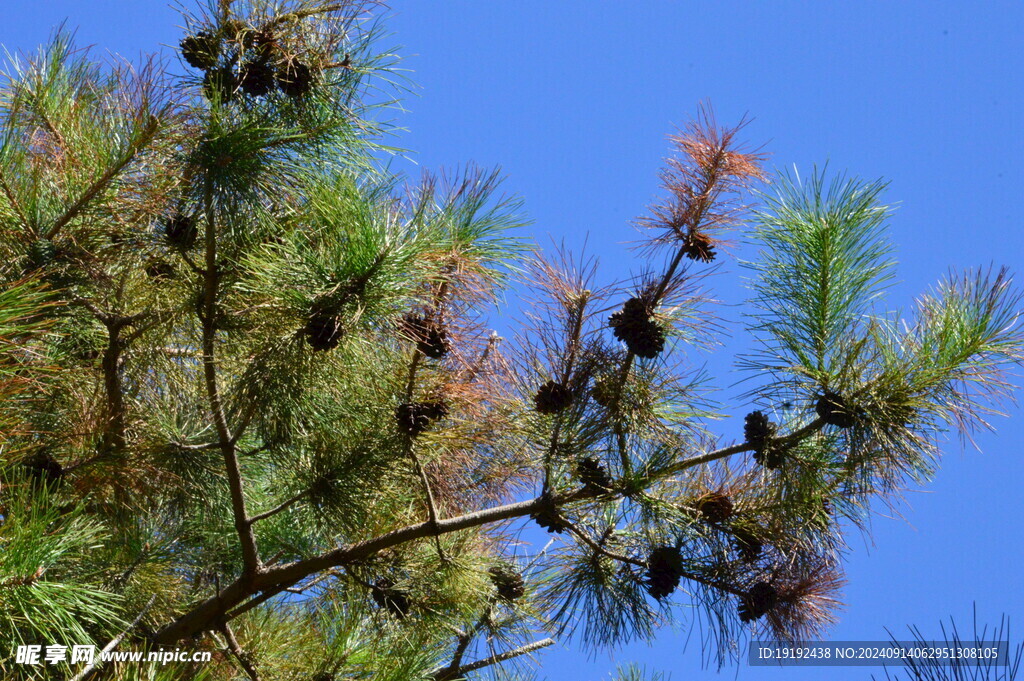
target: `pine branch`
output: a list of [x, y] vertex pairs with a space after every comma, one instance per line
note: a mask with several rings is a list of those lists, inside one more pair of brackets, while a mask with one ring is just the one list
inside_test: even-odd
[[222, 626], [221, 630], [224, 635], [231, 653], [236, 658], [243, 669], [252, 681], [261, 681], [255, 665], [250, 656], [240, 646], [230, 626], [226, 623]]
[[145, 127], [136, 139], [131, 142], [122, 157], [92, 184], [53, 224], [44, 236], [51, 241], [69, 221], [73, 219], [97, 196], [132, 162], [140, 150], [153, 138], [159, 127], [159, 121], [155, 116], [151, 116]]
[[272, 509], [260, 514], [250, 517], [248, 523], [252, 525], [258, 522], [266, 519], [286, 510], [296, 503], [300, 501], [309, 494], [308, 490], [299, 493]]
[[[583, 326], [586, 316], [586, 306], [589, 298], [587, 294], [581, 292], [576, 302], [577, 306], [576, 313], [571, 320], [568, 338], [568, 352], [563, 375], [559, 377], [563, 384], [568, 384], [577, 357]], [[544, 464], [544, 474], [543, 493], [547, 492], [550, 486], [551, 470], [551, 460], [557, 450], [563, 422], [562, 415], [557, 415]]]
[[123, 325], [112, 321], [107, 325], [108, 337], [108, 343], [102, 357], [102, 367], [107, 407], [105, 430], [103, 440], [106, 446], [118, 451], [123, 449], [126, 443], [125, 405], [121, 375], [121, 353], [124, 347], [120, 335]]
[[551, 638], [545, 638], [509, 651], [460, 667], [452, 676], [442, 677], [446, 679], [456, 678], [465, 674], [532, 653], [555, 644], [555, 640]]
[[[656, 479], [661, 479], [691, 468], [747, 451], [754, 451], [757, 447], [752, 443], [745, 442], [716, 450], [682, 460], [657, 472]], [[788, 448], [822, 429], [826, 424], [825, 420], [819, 417], [791, 434], [774, 440], [774, 444], [782, 448]]]
[[329, 13], [346, 8], [346, 3], [336, 3], [321, 7], [295, 11], [280, 15], [266, 24], [262, 29], [267, 30], [274, 29], [282, 24], [297, 21], [301, 19]]
[[468, 632], [458, 632], [457, 637], [457, 644], [452, 656], [451, 662], [445, 667], [436, 670], [430, 674], [437, 681], [445, 681], [456, 677], [463, 658], [469, 647], [491, 612], [492, 606], [488, 606], [481, 617]]
[[13, 191], [10, 186], [2, 169], [0, 169], [0, 187], [23, 225], [28, 230], [33, 231], [34, 223], [29, 221]]
[[[194, 606], [191, 611], [165, 626], [155, 634], [154, 641], [167, 644], [209, 628], [215, 620], [230, 611], [229, 619], [238, 616], [311, 575], [365, 559], [387, 549], [420, 539], [438, 536], [530, 515], [547, 507], [551, 503], [562, 505], [593, 499], [608, 492], [584, 487], [570, 493], [553, 497], [541, 496], [532, 499], [479, 510], [451, 518], [439, 519], [436, 524], [428, 521], [406, 526], [376, 537], [313, 557], [280, 566], [264, 567], [252, 579], [244, 576], [226, 587], [216, 598], [210, 598]], [[754, 449], [752, 443], [741, 443], [688, 459], [648, 476], [647, 480], [652, 483], [691, 467]], [[788, 446], [818, 431], [824, 422], [818, 419], [781, 440]], [[242, 603], [252, 595], [261, 592], [258, 603]], [[714, 584], [716, 588], [729, 589], [725, 586]]]
[[105, 656], [116, 648], [132, 630], [136, 628], [142, 620], [145, 615], [156, 601], [156, 595], [153, 595], [129, 626], [108, 643], [93, 660], [81, 671], [69, 680], [72, 681], [84, 681], [93, 675], [103, 663]]
[[573, 523], [565, 521], [565, 525], [569, 528], [571, 532], [585, 543], [589, 547], [600, 554], [617, 561], [646, 569], [647, 565], [644, 561], [619, 554], [610, 551], [588, 536]]
[[302, 594], [314, 587], [332, 577], [341, 577], [341, 573], [334, 570], [329, 570], [327, 571], [300, 588], [290, 587], [285, 589], [286, 592], [297, 594]]
[[202, 323], [202, 357], [207, 396], [224, 459], [230, 491], [234, 522], [241, 546], [244, 564], [243, 579], [251, 581], [260, 571], [261, 566], [255, 534], [247, 512], [241, 472], [233, 439], [228, 426], [219, 389], [215, 351], [216, 345], [216, 319], [217, 297], [220, 276], [217, 265], [217, 235], [213, 201], [213, 186], [207, 183], [204, 207], [206, 214], [204, 291]]

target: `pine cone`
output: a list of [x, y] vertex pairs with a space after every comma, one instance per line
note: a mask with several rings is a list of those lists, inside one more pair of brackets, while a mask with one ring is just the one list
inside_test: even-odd
[[511, 602], [516, 600], [525, 594], [525, 583], [522, 575], [518, 572], [510, 565], [502, 564], [502, 565], [491, 567], [488, 571], [492, 582], [496, 588], [500, 598], [506, 601]]
[[220, 42], [216, 35], [205, 32], [199, 32], [192, 36], [188, 36], [180, 41], [181, 56], [194, 68], [205, 70], [211, 69], [216, 65], [221, 49]]
[[172, 245], [178, 248], [185, 250], [191, 249], [195, 245], [198, 234], [198, 230], [191, 217], [179, 213], [167, 220], [164, 227], [164, 234], [167, 241]]
[[645, 580], [645, 586], [649, 594], [656, 599], [661, 600], [671, 594], [678, 586], [683, 573], [682, 557], [680, 552], [676, 547], [662, 546], [654, 549], [651, 553], [647, 562], [648, 567]]
[[237, 79], [234, 73], [230, 67], [224, 67], [207, 71], [203, 83], [203, 94], [210, 100], [219, 99], [220, 102], [225, 103], [232, 100], [238, 85]]
[[848, 428], [855, 424], [855, 416], [853, 411], [842, 396], [827, 389], [818, 399], [815, 407], [818, 415], [824, 419], [826, 423], [841, 428]]
[[627, 345], [636, 355], [642, 358], [651, 359], [660, 354], [664, 350], [665, 338], [664, 333], [660, 325], [652, 321], [648, 321], [635, 330]]
[[613, 481], [603, 466], [594, 457], [586, 457], [578, 462], [576, 469], [577, 474], [587, 489], [593, 492], [605, 492], [611, 489], [613, 485]]
[[344, 332], [340, 320], [335, 316], [322, 312], [316, 312], [310, 316], [303, 331], [309, 344], [317, 351], [325, 351], [330, 350], [338, 346]]
[[271, 92], [276, 85], [274, 69], [265, 61], [258, 60], [246, 63], [241, 68], [239, 78], [241, 89], [248, 95], [256, 97], [264, 96]]
[[312, 72], [308, 66], [298, 61], [291, 61], [277, 71], [276, 77], [279, 88], [288, 96], [294, 98], [300, 97], [309, 92], [312, 86]]
[[620, 397], [621, 389], [619, 382], [619, 377], [613, 374], [606, 374], [595, 379], [591, 391], [591, 396], [596, 403], [606, 408], [611, 408]]
[[784, 449], [772, 440], [778, 428], [760, 411], [753, 411], [745, 417], [744, 434], [746, 441], [755, 447], [754, 459], [758, 463], [770, 469], [776, 469], [781, 466], [784, 459]]
[[273, 58], [278, 49], [278, 42], [277, 38], [271, 30], [265, 29], [264, 30], [252, 31], [245, 34], [244, 41], [244, 48], [252, 51], [257, 59], [267, 61]]
[[419, 350], [432, 359], [439, 359], [443, 357], [448, 353], [450, 346], [446, 331], [434, 325], [428, 332], [424, 339], [418, 341], [417, 346]]
[[33, 456], [24, 461], [23, 464], [28, 470], [34, 481], [39, 482], [44, 482], [52, 484], [60, 481], [64, 473], [63, 468], [59, 462], [46, 450], [41, 450], [36, 452]]
[[155, 280], [163, 280], [172, 279], [175, 274], [175, 268], [169, 263], [162, 260], [152, 260], [147, 263], [145, 267], [145, 271], [148, 277]]
[[396, 408], [395, 415], [401, 430], [413, 437], [417, 436], [426, 430], [432, 422], [445, 417], [448, 413], [448, 407], [442, 400], [433, 402], [411, 403], [403, 403]]
[[773, 436], [775, 431], [775, 427], [761, 411], [754, 411], [745, 416], [744, 432], [745, 440], [759, 450], [763, 447], [767, 440]]
[[775, 588], [766, 582], [762, 581], [755, 584], [745, 596], [741, 598], [739, 609], [739, 619], [744, 623], [755, 621], [769, 612], [778, 603], [778, 594]]
[[219, 35], [225, 40], [237, 42], [241, 38], [244, 42], [249, 35], [253, 32], [244, 21], [237, 19], [228, 19], [221, 24], [221, 28]]
[[555, 414], [561, 412], [571, 404], [573, 396], [571, 390], [563, 384], [550, 380], [540, 387], [534, 398], [536, 410], [540, 413], [545, 414]]
[[29, 246], [28, 257], [29, 267], [32, 269], [39, 269], [54, 262], [57, 258], [58, 250], [55, 244], [50, 239], [37, 239]]
[[777, 469], [781, 467], [785, 459], [785, 449], [777, 444], [769, 442], [762, 450], [755, 451], [753, 458], [758, 463], [771, 470]]
[[697, 232], [690, 232], [684, 245], [686, 257], [692, 260], [699, 260], [706, 263], [715, 260], [715, 253], [713, 248], [711, 239], [704, 234]]
[[622, 310], [611, 315], [609, 319], [609, 325], [613, 330], [615, 337], [624, 342], [631, 352], [640, 357], [650, 359], [655, 357], [663, 351], [665, 339], [663, 328], [651, 319], [645, 303], [638, 296], [628, 300], [624, 305]]
[[549, 501], [540, 509], [531, 514], [531, 518], [541, 527], [550, 533], [555, 533], [559, 534], [568, 529], [568, 525], [554, 504]]
[[425, 355], [433, 359], [438, 359], [443, 357], [449, 352], [450, 348], [446, 330], [436, 322], [414, 314], [409, 314], [403, 320], [403, 331], [409, 338], [417, 343], [417, 348]]
[[747, 562], [755, 562], [761, 553], [763, 548], [763, 542], [750, 530], [741, 526], [736, 526], [731, 528], [734, 541], [734, 545], [741, 558]]
[[380, 578], [374, 584], [371, 591], [372, 597], [378, 607], [383, 608], [398, 619], [402, 619], [408, 615], [411, 605], [407, 592], [395, 587], [394, 583], [388, 578]]
[[707, 522], [715, 524], [722, 522], [729, 518], [733, 512], [733, 504], [729, 497], [720, 493], [709, 493], [698, 499], [697, 504], [698, 511], [702, 514]]

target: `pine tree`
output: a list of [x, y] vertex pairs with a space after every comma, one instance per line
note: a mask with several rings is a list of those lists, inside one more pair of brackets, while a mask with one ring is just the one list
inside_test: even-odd
[[[0, 645], [117, 643], [124, 650], [208, 650], [210, 663], [145, 667], [114, 662], [85, 674], [114, 679], [455, 679], [500, 665], [511, 670], [559, 637], [594, 649], [652, 637], [681, 601], [706, 612], [712, 652], [727, 658], [746, 631], [799, 640], [825, 634], [838, 604], [845, 531], [865, 526], [868, 504], [932, 473], [944, 429], [970, 430], [1012, 390], [1005, 373], [1021, 362], [1020, 295], [1004, 270], [955, 274], [920, 299], [912, 318], [898, 321], [877, 302], [893, 272], [879, 183], [816, 174], [804, 183], [783, 175], [767, 184], [761, 158], [705, 111], [678, 135], [662, 178], [665, 199], [645, 217], [647, 275], [625, 285], [601, 286], [594, 266], [565, 254], [537, 256], [519, 235], [521, 204], [500, 194], [498, 174], [477, 169], [407, 183], [379, 162], [388, 128], [367, 88], [393, 85], [394, 56], [378, 49], [379, 28], [368, 6], [352, 0], [220, 1], [186, 19], [177, 67], [101, 65], [62, 32], [36, 56], [16, 63], [0, 97], [0, 347]], [[717, 422], [680, 350], [707, 340], [711, 314], [697, 284], [736, 229], [759, 243], [749, 330], [764, 352], [741, 363], [760, 379], [747, 396], [747, 420]], [[527, 323], [510, 341], [486, 332], [484, 315], [513, 283], [536, 288]], [[0, 660], [3, 678], [26, 678], [39, 670]], [[541, 535], [537, 523], [553, 534], [547, 550], [518, 541]]]

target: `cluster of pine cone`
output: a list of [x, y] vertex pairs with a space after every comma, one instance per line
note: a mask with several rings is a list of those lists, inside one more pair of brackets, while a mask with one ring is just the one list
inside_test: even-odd
[[858, 412], [852, 408], [842, 396], [830, 390], [826, 390], [818, 399], [815, 406], [816, 412], [826, 423], [844, 429], [853, 426], [857, 420]]
[[588, 491], [602, 493], [609, 491], [613, 486], [613, 480], [604, 467], [596, 458], [588, 456], [582, 459], [577, 463], [576, 472], [584, 486]]
[[622, 389], [619, 376], [614, 373], [606, 373], [595, 378], [591, 390], [591, 397], [598, 404], [606, 408], [611, 408], [618, 403], [621, 398]]
[[756, 561], [761, 554], [763, 547], [763, 542], [753, 531], [742, 525], [733, 524], [729, 529], [733, 539], [733, 545], [739, 554], [742, 560], [749, 563]]
[[502, 564], [491, 567], [488, 571], [491, 580], [497, 591], [498, 597], [505, 601], [510, 602], [514, 601], [522, 597], [525, 593], [525, 582], [521, 574], [508, 564]]
[[[263, 97], [278, 89], [288, 97], [297, 98], [309, 92], [312, 87], [313, 73], [309, 66], [299, 60], [285, 56], [281, 50], [276, 36], [268, 29], [256, 30], [231, 22], [218, 32], [200, 31], [183, 39], [180, 44], [182, 57], [193, 67], [205, 71], [204, 92], [209, 99], [219, 98], [223, 102], [230, 101], [239, 90], [249, 96]], [[225, 51], [225, 42], [235, 42], [238, 48], [227, 55], [222, 65], [221, 58]]]
[[551, 533], [561, 533], [569, 528], [565, 520], [561, 515], [556, 505], [549, 500], [544, 505], [530, 516], [540, 527]]
[[181, 213], [177, 213], [165, 221], [164, 226], [164, 236], [166, 240], [171, 246], [183, 250], [188, 250], [194, 247], [196, 243], [198, 235], [198, 229], [192, 217]]
[[685, 256], [692, 260], [699, 260], [706, 263], [711, 262], [715, 259], [715, 252], [711, 240], [707, 235], [692, 230], [687, 236], [683, 245]]
[[439, 359], [445, 356], [450, 350], [450, 342], [447, 337], [447, 332], [443, 325], [434, 320], [415, 314], [409, 314], [404, 317], [402, 323], [402, 332], [417, 344], [418, 350], [428, 357], [435, 359]]
[[760, 464], [770, 469], [776, 469], [781, 466], [784, 458], [784, 449], [773, 441], [777, 428], [776, 424], [772, 423], [762, 411], [755, 411], [745, 415], [744, 434], [745, 440], [755, 447], [754, 459]]
[[447, 404], [442, 401], [402, 403], [395, 409], [395, 416], [400, 429], [412, 437], [416, 437], [426, 430], [432, 423], [445, 417], [449, 411]]
[[398, 619], [402, 619], [407, 616], [411, 608], [411, 602], [406, 591], [397, 587], [391, 579], [385, 577], [376, 580], [371, 589], [371, 596], [378, 607], [385, 610]]
[[572, 403], [573, 395], [572, 390], [566, 386], [553, 380], [549, 380], [539, 388], [534, 398], [535, 407], [538, 412], [544, 414], [557, 414], [566, 409]]
[[706, 522], [731, 535], [734, 546], [742, 559], [747, 562], [753, 562], [759, 557], [763, 548], [763, 542], [753, 531], [743, 524], [742, 516], [736, 513], [733, 501], [726, 495], [719, 492], [713, 492], [704, 495], [697, 500], [696, 505], [697, 510]]
[[34, 482], [53, 484], [60, 481], [64, 474], [63, 468], [50, 452], [44, 449], [37, 452], [29, 458], [25, 460], [22, 464], [27, 470]]
[[665, 334], [661, 326], [651, 318], [651, 313], [645, 301], [639, 297], [633, 297], [626, 301], [621, 311], [612, 314], [609, 319], [609, 324], [616, 338], [625, 343], [628, 349], [639, 357], [650, 359], [655, 357], [663, 351], [665, 342]]
[[315, 351], [325, 351], [330, 350], [338, 346], [344, 333], [342, 324], [338, 316], [325, 311], [314, 311], [308, 318], [303, 331], [307, 341]]
[[741, 598], [739, 609], [739, 617], [742, 623], [752, 622], [760, 618], [773, 609], [778, 602], [778, 592], [772, 585], [764, 581], [759, 581]]
[[697, 500], [697, 509], [706, 521], [713, 524], [718, 524], [723, 522], [733, 515], [734, 506], [733, 502], [727, 495], [717, 492], [713, 492], [704, 495]]
[[151, 279], [160, 281], [172, 279], [176, 276], [176, 271], [172, 264], [160, 259], [155, 258], [148, 261], [144, 268], [146, 275]]

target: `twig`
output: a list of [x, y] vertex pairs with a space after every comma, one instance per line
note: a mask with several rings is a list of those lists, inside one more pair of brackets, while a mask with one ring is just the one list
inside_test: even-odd
[[440, 677], [446, 679], [456, 678], [471, 672], [504, 662], [511, 659], [532, 653], [555, 644], [555, 640], [551, 638], [545, 638], [509, 651], [459, 667], [452, 676]]
[[263, 29], [271, 29], [276, 27], [281, 24], [320, 14], [325, 14], [345, 8], [345, 3], [338, 3], [322, 7], [299, 10], [281, 15], [268, 23]]
[[646, 562], [609, 551], [586, 535], [583, 531], [579, 529], [573, 524], [566, 521], [565, 523], [572, 533], [581, 539], [584, 543], [597, 552], [605, 556], [621, 562], [644, 568], [648, 567]]
[[29, 221], [7, 181], [2, 169], [0, 169], [0, 187], [14, 210], [16, 212], [24, 227], [29, 228], [33, 227], [33, 223]]
[[294, 584], [300, 582], [301, 578], [284, 583], [274, 588], [269, 588], [259, 593], [259, 595], [253, 598], [236, 608], [226, 613], [225, 619], [232, 620], [245, 613], [251, 610], [290, 588]]
[[40, 109], [35, 112], [43, 123], [45, 128], [55, 137], [58, 144], [65, 151], [68, 147], [65, 138], [47, 114], [46, 112]]
[[[586, 306], [589, 296], [583, 293], [577, 301], [578, 308], [569, 331], [568, 354], [562, 375], [559, 378], [566, 386], [570, 381], [575, 362], [585, 317]], [[551, 468], [551, 460], [557, 450], [563, 422], [561, 415], [556, 418], [544, 464], [544, 477], [542, 493], [546, 494], [550, 488]]]
[[272, 509], [260, 514], [253, 516], [249, 518], [249, 524], [251, 525], [262, 520], [269, 518], [287, 509], [308, 495], [308, 490], [300, 493], [294, 496]]
[[[414, 436], [408, 436], [407, 453], [412, 461], [415, 471], [420, 479], [425, 491], [428, 513], [428, 517], [432, 525], [437, 528], [438, 516], [432, 491], [426, 473], [415, 452]], [[414, 390], [418, 366], [423, 353], [416, 347], [413, 352], [413, 357], [410, 364], [406, 388], [406, 401], [411, 403]], [[439, 537], [435, 532], [435, 543], [439, 555], [443, 558], [444, 554]]]
[[[431, 523], [436, 529], [439, 518], [429, 480], [423, 467], [420, 462], [415, 450], [414, 444], [410, 443], [409, 450], [409, 454], [422, 483], [425, 491], [428, 510], [428, 517]], [[437, 550], [440, 556], [444, 557], [444, 553], [440, 541], [439, 533], [435, 531], [434, 537]]]
[[103, 663], [105, 656], [116, 648], [131, 631], [136, 628], [156, 600], [156, 595], [153, 595], [129, 626], [108, 643], [100, 652], [98, 656], [81, 671], [69, 681], [83, 681], [93, 674]]
[[260, 681], [256, 667], [250, 656], [241, 648], [232, 630], [228, 624], [224, 623], [222, 627], [229, 649], [239, 662], [242, 667], [252, 681]]
[[460, 666], [463, 658], [473, 640], [487, 621], [490, 616], [493, 609], [493, 602], [484, 611], [478, 620], [468, 632], [460, 632], [458, 635], [458, 644], [453, 654], [452, 661], [444, 668], [433, 673], [434, 678], [438, 681], [453, 678], [458, 675]]
[[467, 369], [467, 373], [463, 379], [463, 383], [471, 383], [481, 372], [489, 356], [493, 350], [503, 340], [493, 329], [490, 335], [489, 334], [487, 345], [475, 363]]
[[224, 459], [226, 472], [229, 484], [235, 528], [240, 540], [244, 564], [243, 579], [252, 580], [260, 570], [261, 566], [255, 535], [247, 513], [241, 473], [233, 439], [228, 426], [218, 384], [215, 350], [216, 344], [216, 301], [219, 278], [217, 263], [217, 237], [214, 213], [212, 184], [207, 183], [205, 194], [205, 209], [207, 221], [205, 239], [204, 310], [202, 317], [202, 356], [207, 396]]
[[130, 143], [124, 155], [89, 187], [53, 224], [45, 234], [45, 238], [52, 240], [66, 224], [75, 217], [134, 159], [141, 147], [150, 141], [157, 130], [160, 121], [155, 117], [151, 117], [146, 126], [138, 137]]

